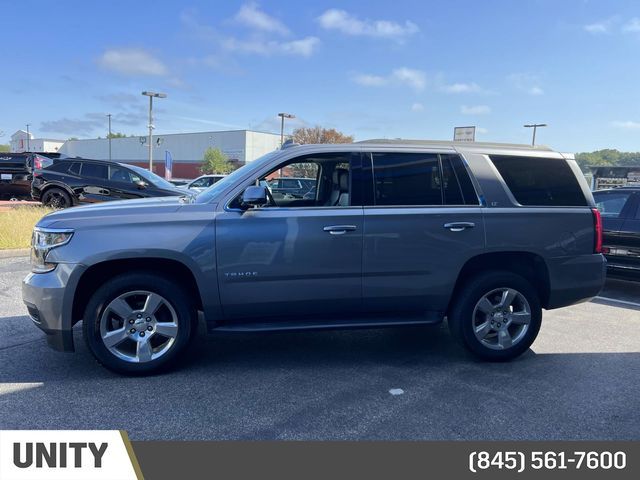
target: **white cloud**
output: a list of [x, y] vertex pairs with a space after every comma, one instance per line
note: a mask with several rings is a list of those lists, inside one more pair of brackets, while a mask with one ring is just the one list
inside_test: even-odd
[[366, 74], [358, 74], [353, 76], [352, 79], [355, 83], [366, 86], [377, 87], [389, 85], [401, 85], [408, 86], [416, 90], [422, 90], [426, 85], [426, 75], [423, 71], [406, 67], [402, 67], [393, 70], [389, 75], [385, 76]]
[[414, 112], [419, 112], [424, 111], [425, 108], [423, 104], [418, 102], [411, 104], [411, 110]]
[[142, 49], [132, 48], [122, 48], [116, 49], [106, 50], [97, 61], [103, 68], [117, 72], [124, 75], [133, 76], [164, 76], [168, 74], [168, 69], [163, 62], [156, 58], [150, 53]]
[[640, 130], [640, 122], [630, 121], [612, 121], [612, 126], [617, 128], [629, 130]]
[[530, 95], [537, 96], [544, 94], [544, 90], [540, 87], [540, 80], [538, 76], [526, 73], [515, 73], [508, 76], [507, 79], [514, 87]]
[[483, 91], [483, 90], [478, 84], [474, 83], [453, 83], [455, 84], [445, 85], [442, 88], [443, 91], [447, 93], [479, 93]]
[[291, 55], [307, 57], [311, 56], [320, 44], [320, 40], [315, 37], [306, 37], [301, 39], [283, 42], [272, 40], [241, 40], [231, 37], [223, 40], [222, 45], [226, 50], [231, 51], [269, 56], [274, 54]]
[[583, 29], [587, 32], [593, 34], [602, 34], [609, 33], [611, 26], [610, 22], [606, 21], [604, 22], [599, 22], [591, 24], [585, 25], [584, 24]]
[[640, 32], [640, 18], [635, 17], [631, 19], [626, 23], [626, 24], [622, 26], [622, 31], [626, 33], [635, 33]]
[[279, 20], [262, 11], [256, 3], [253, 2], [242, 5], [240, 9], [235, 16], [235, 20], [251, 28], [267, 32], [285, 35], [289, 34], [289, 29]]
[[322, 14], [317, 20], [324, 29], [331, 30], [336, 30], [348, 35], [357, 36], [363, 36], [398, 39], [399, 40], [418, 32], [419, 28], [412, 22], [406, 20], [403, 24], [387, 20], [377, 20], [361, 19], [343, 10], [337, 9], [329, 9]]
[[482, 105], [470, 106], [463, 105], [461, 108], [461, 113], [465, 115], [482, 115], [491, 113], [490, 107], [486, 105]]

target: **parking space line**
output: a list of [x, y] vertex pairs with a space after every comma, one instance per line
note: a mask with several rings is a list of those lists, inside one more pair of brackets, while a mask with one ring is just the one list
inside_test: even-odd
[[599, 296], [596, 296], [595, 299], [597, 300], [601, 300], [613, 303], [615, 303], [632, 306], [640, 308], [640, 303], [627, 301], [623, 300], [620, 300], [612, 298]]

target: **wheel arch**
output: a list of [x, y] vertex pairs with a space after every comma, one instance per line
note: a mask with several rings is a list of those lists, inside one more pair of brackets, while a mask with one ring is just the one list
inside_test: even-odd
[[200, 291], [196, 277], [190, 268], [179, 260], [162, 257], [138, 257], [134, 258], [122, 258], [106, 260], [93, 264], [86, 269], [78, 280], [77, 287], [74, 293], [72, 305], [72, 325], [81, 320], [92, 293], [102, 284], [109, 279], [117, 275], [134, 271], [143, 271], [163, 275], [180, 284], [191, 297], [198, 310], [203, 310], [202, 292]]
[[63, 183], [56, 182], [52, 182], [46, 184], [40, 191], [40, 198], [42, 202], [47, 192], [53, 188], [57, 188], [62, 190], [66, 192], [70, 197], [72, 205], [77, 204], [77, 200], [75, 195], [72, 189], [67, 185]]
[[508, 271], [520, 275], [530, 281], [537, 292], [543, 309], [548, 307], [550, 292], [550, 280], [549, 271], [545, 261], [539, 254], [523, 251], [507, 251], [484, 253], [470, 258], [463, 266], [459, 273], [447, 309], [447, 313], [451, 308], [459, 291], [468, 279], [481, 272], [492, 270]]

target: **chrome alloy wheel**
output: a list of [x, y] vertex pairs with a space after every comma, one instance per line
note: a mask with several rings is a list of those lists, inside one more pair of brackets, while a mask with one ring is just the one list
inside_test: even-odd
[[531, 319], [531, 308], [524, 295], [512, 288], [498, 288], [484, 295], [477, 303], [473, 312], [473, 325], [475, 336], [484, 346], [496, 350], [502, 350], [512, 347], [522, 340], [528, 330]]
[[100, 319], [100, 335], [105, 346], [115, 356], [125, 361], [133, 363], [146, 363], [159, 358], [167, 353], [175, 343], [178, 332], [178, 318], [174, 309], [168, 301], [159, 294], [143, 290], [126, 292], [110, 302], [105, 309]]

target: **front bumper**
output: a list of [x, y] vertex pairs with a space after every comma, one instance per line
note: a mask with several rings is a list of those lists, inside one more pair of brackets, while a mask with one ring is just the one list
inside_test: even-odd
[[605, 283], [607, 262], [603, 255], [599, 254], [550, 258], [546, 261], [549, 273], [549, 283], [550, 291], [547, 309], [558, 308], [589, 300], [598, 295]]
[[73, 297], [78, 280], [85, 268], [82, 264], [76, 264], [60, 263], [53, 271], [46, 273], [29, 273], [22, 283], [22, 297], [27, 309], [29, 316], [35, 325], [47, 334], [47, 342], [54, 350], [69, 352], [74, 351], [72, 328], [73, 324], [72, 314], [73, 304]]

